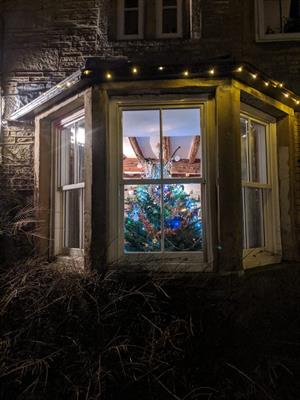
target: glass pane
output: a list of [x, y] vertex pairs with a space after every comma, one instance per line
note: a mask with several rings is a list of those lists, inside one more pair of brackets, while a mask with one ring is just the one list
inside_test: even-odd
[[201, 149], [200, 116], [200, 110], [195, 108], [193, 109], [170, 109], [162, 111], [163, 149], [164, 177], [198, 177], [202, 176]]
[[127, 185], [124, 189], [124, 248], [125, 252], [146, 252], [161, 251], [161, 185]]
[[83, 234], [83, 203], [82, 205], [83, 198], [82, 193], [82, 189], [78, 189], [74, 190], [64, 191], [64, 248], [82, 248]]
[[70, 125], [70, 126], [63, 128], [61, 132], [61, 172], [61, 185], [67, 185], [75, 183], [75, 125]]
[[138, 0], [125, 0], [125, 8], [138, 8]]
[[243, 118], [240, 119], [241, 131], [241, 156], [242, 176], [242, 180], [244, 181], [249, 181], [248, 166], [247, 143], [248, 142], [247, 137], [248, 139], [248, 123], [247, 119]]
[[126, 10], [124, 14], [124, 34], [127, 35], [138, 35], [139, 31], [139, 25], [138, 21], [139, 17], [138, 14], [138, 10]]
[[266, 148], [266, 127], [258, 123], [251, 122], [249, 132], [249, 150], [250, 156], [251, 174], [251, 178], [252, 182], [267, 183], [267, 171]]
[[135, 110], [131, 111], [123, 111], [123, 178], [126, 179], [144, 178], [153, 179], [161, 178], [160, 173], [160, 115], [159, 110]]
[[76, 133], [77, 153], [77, 162], [78, 174], [77, 183], [82, 182], [84, 182], [84, 157], [85, 137], [85, 125], [84, 120], [82, 120], [77, 123], [76, 129]]
[[202, 249], [203, 243], [202, 209], [201, 208], [201, 188], [200, 184], [173, 184], [171, 185], [164, 185], [163, 193], [164, 207], [164, 247], [166, 251], [198, 251]]
[[263, 204], [263, 193], [262, 189], [244, 188], [244, 230], [245, 234], [244, 241], [244, 248], [251, 248], [264, 247], [264, 227]]
[[172, 6], [170, 7], [175, 6], [176, 8], [177, 4], [177, 0], [163, 0], [163, 7], [168, 7]]
[[297, 0], [293, 1], [289, 0], [264, 0], [264, 33], [267, 34], [290, 33], [300, 32], [300, 2]]
[[169, 33], [177, 33], [177, 8], [165, 8], [164, 10], [163, 8], [162, 28], [162, 32], [166, 34]]

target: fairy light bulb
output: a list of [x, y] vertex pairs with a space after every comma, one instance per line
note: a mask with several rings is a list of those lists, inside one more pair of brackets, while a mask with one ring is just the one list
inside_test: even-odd
[[209, 70], [209, 74], [212, 75], [216, 74], [215, 73], [215, 69], [213, 68]]
[[289, 98], [289, 94], [288, 93], [284, 93], [284, 96], [287, 98]]
[[279, 83], [278, 85], [281, 89], [283, 87], [283, 83]]
[[238, 72], [242, 72], [243, 71], [243, 67], [241, 66], [239, 66], [236, 71]]
[[112, 79], [112, 74], [109, 72], [107, 72], [105, 76], [107, 80], [108, 78], [108, 80]]
[[264, 85], [268, 87], [269, 86], [269, 82], [266, 82], [265, 80]]
[[256, 73], [252, 73], [250, 74], [253, 79], [257, 79], [257, 75], [258, 76]]
[[137, 73], [138, 75], [138, 68], [137, 67], [133, 67], [132, 69], [132, 73], [136, 75]]
[[90, 75], [92, 71], [90, 70], [84, 70], [83, 73], [85, 75]]
[[187, 70], [186, 69], [183, 73], [183, 75], [187, 77], [188, 75], [189, 77], [189, 71]]
[[164, 69], [164, 67], [163, 66], [159, 66], [158, 69], [159, 71], [163, 71]]

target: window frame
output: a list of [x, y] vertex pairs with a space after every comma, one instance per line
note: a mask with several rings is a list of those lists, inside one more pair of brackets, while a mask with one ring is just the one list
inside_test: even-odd
[[177, 3], [176, 8], [177, 6], [177, 32], [175, 33], [163, 33], [163, 0], [157, 0], [156, 7], [156, 37], [159, 38], [163, 39], [174, 38], [182, 38], [183, 36], [183, 1], [181, 0], [176, 0]]
[[117, 3], [117, 40], [121, 40], [144, 39], [145, 24], [144, 21], [144, 14], [145, 6], [144, 1], [146, 0], [137, 0], [138, 2], [138, 34], [125, 34], [125, 0], [119, 0]]
[[[266, 130], [266, 151], [267, 181], [266, 183], [242, 181], [243, 220], [244, 218], [245, 210], [244, 188], [260, 189], [264, 198], [262, 202], [264, 225], [264, 246], [253, 248], [243, 248], [243, 265], [245, 269], [280, 262], [282, 254], [281, 247], [280, 222], [279, 199], [278, 174], [277, 145], [277, 140], [276, 119], [265, 113], [245, 104], [241, 103], [241, 107], [240, 118], [245, 118], [265, 126]], [[245, 224], [243, 223], [244, 231], [245, 233]]]
[[[212, 229], [211, 218], [212, 208], [210, 198], [210, 188], [212, 179], [209, 175], [209, 167], [208, 163], [211, 132], [213, 128], [207, 123], [210, 119], [214, 102], [203, 96], [197, 99], [179, 95], [155, 100], [150, 96], [143, 96], [140, 100], [118, 99], [111, 99], [110, 103], [109, 122], [110, 127], [109, 138], [109, 179], [110, 183], [109, 194], [109, 243], [108, 256], [109, 264], [136, 267], [143, 265], [146, 269], [172, 270], [197, 271], [212, 270], [213, 259], [212, 244]], [[198, 252], [173, 252], [125, 253], [123, 249], [124, 243], [124, 235], [123, 231], [124, 217], [123, 209], [124, 205], [123, 177], [122, 148], [122, 136], [121, 113], [125, 109], [184, 108], [199, 108], [201, 115], [201, 132], [205, 132], [202, 138], [202, 165], [203, 176], [195, 179], [201, 181], [201, 202], [205, 211], [202, 211], [203, 235], [203, 250]], [[163, 179], [164, 183], [171, 182], [175, 184], [178, 180], [177, 178]], [[147, 180], [143, 179], [143, 183], [147, 184]], [[162, 180], [157, 180], [158, 185]], [[196, 181], [192, 177], [191, 182]], [[136, 184], [140, 181], [135, 179]]]
[[256, 42], [263, 42], [284, 41], [300, 41], [300, 32], [292, 32], [269, 34], [265, 34], [264, 7], [264, 0], [255, 0], [255, 11], [256, 19], [255, 17], [256, 33]]
[[[52, 191], [50, 209], [51, 207], [50, 223], [50, 227], [53, 237], [52, 254], [56, 256], [74, 256], [76, 257], [84, 255], [84, 215], [85, 203], [84, 199], [85, 195], [85, 182], [81, 182], [70, 184], [62, 184], [61, 179], [62, 173], [61, 154], [61, 132], [64, 127], [85, 119], [84, 109], [80, 109], [70, 114], [53, 121], [52, 126], [51, 144], [52, 152], [51, 173]], [[81, 248], [69, 248], [64, 246], [65, 238], [65, 229], [64, 231], [66, 213], [65, 212], [65, 194], [73, 190], [81, 190], [80, 198], [81, 218], [81, 227], [80, 236]]]

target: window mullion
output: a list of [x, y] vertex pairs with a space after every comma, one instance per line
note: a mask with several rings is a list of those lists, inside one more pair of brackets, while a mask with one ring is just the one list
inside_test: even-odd
[[164, 186], [163, 181], [164, 175], [163, 177], [164, 171], [163, 150], [163, 144], [162, 146], [163, 140], [163, 131], [162, 114], [162, 110], [160, 107], [160, 114], [159, 112], [160, 118], [160, 174], [162, 182], [160, 185], [161, 191], [161, 252], [164, 252], [164, 205], [163, 193]]

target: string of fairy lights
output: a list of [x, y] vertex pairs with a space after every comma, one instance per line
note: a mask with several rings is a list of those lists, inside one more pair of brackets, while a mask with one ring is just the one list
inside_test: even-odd
[[[294, 92], [285, 87], [284, 82], [280, 82], [267, 77], [260, 73], [251, 69], [244, 65], [237, 65], [232, 68], [229, 72], [233, 73], [234, 75], [250, 79], [254, 83], [258, 84], [260, 83], [265, 87], [277, 91], [283, 98], [292, 101], [297, 105], [300, 105], [300, 97], [297, 97]], [[218, 77], [218, 66], [208, 68], [207, 71], [195, 72], [195, 68], [192, 70], [188, 68], [177, 70], [175, 75], [179, 78], [180, 77], [188, 78], [200, 76], [214, 77]], [[105, 81], [112, 81], [118, 78], [117, 74], [112, 70], [107, 70], [105, 71], [100, 71], [98, 78], [102, 79]], [[160, 65], [154, 68], [152, 73], [155, 73], [155, 69], [163, 78], [163, 73], [167, 74], [171, 71], [174, 78], [174, 67]], [[143, 76], [141, 67], [136, 65], [131, 65], [126, 72], [133, 77]], [[96, 74], [96, 70], [85, 68], [82, 72], [83, 77], [94, 77]], [[60, 84], [56, 87], [63, 88], [68, 88], [77, 82], [68, 81], [63, 84], [65, 85]]]

